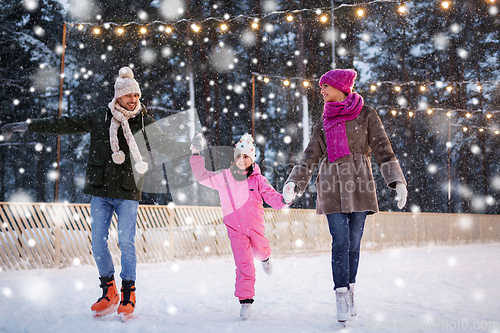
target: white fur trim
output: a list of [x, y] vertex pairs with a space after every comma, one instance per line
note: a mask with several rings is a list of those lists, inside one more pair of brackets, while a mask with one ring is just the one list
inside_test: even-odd
[[120, 164], [124, 163], [125, 159], [125, 156], [124, 152], [120, 150], [120, 151], [117, 152], [112, 154], [112, 159], [115, 164]]
[[147, 163], [142, 161], [135, 164], [135, 167], [138, 173], [143, 174], [148, 170], [148, 165]]

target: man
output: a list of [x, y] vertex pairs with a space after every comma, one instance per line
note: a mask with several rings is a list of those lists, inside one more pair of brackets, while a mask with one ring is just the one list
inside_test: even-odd
[[[148, 126], [147, 140], [152, 148], [169, 157], [176, 158], [190, 155], [190, 143], [176, 142], [162, 131], [140, 102], [141, 91], [130, 68], [124, 67], [119, 70], [120, 75], [115, 82], [115, 95], [107, 107], [101, 107], [92, 112], [72, 117], [52, 117], [5, 125], [0, 130], [9, 138], [13, 132], [31, 131], [30, 132], [61, 135], [70, 134], [91, 133], [89, 156], [83, 193], [91, 195], [91, 217], [92, 251], [98, 268], [103, 294], [91, 308], [94, 317], [101, 317], [109, 314], [118, 309], [118, 313], [125, 321], [133, 312], [136, 304], [135, 291], [136, 269], [135, 230], [138, 206], [142, 194], [143, 176], [136, 182], [132, 167], [132, 157], [135, 162], [134, 167], [139, 174], [144, 174], [149, 166], [142, 159], [141, 153], [134, 139], [133, 133], [141, 131], [146, 135], [145, 127]], [[120, 275], [122, 282], [120, 303], [114, 277], [114, 268], [111, 255], [107, 245], [110, 224], [114, 212], [118, 217], [118, 235], [122, 269]], [[201, 138], [195, 141], [200, 151], [203, 145]]]

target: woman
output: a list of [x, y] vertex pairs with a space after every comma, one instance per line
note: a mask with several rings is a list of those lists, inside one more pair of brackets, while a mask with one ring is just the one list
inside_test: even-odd
[[362, 97], [352, 90], [357, 73], [352, 69], [336, 69], [328, 72], [322, 76], [319, 83], [324, 101], [323, 118], [315, 124], [312, 137], [299, 162], [293, 169], [286, 182], [283, 192], [285, 201], [296, 193], [303, 193], [308, 184], [315, 168], [321, 160], [320, 170], [316, 179], [317, 193], [317, 214], [326, 214], [332, 239], [332, 268], [337, 307], [337, 318], [339, 322], [344, 322], [357, 314], [353, 295], [359, 259], [360, 244], [363, 232], [366, 215], [378, 212], [378, 206], [374, 180], [371, 168], [371, 157], [372, 153], [381, 170], [382, 175], [387, 185], [396, 191], [399, 198], [398, 205], [400, 209], [405, 206], [407, 193], [405, 178], [377, 113], [373, 108], [365, 105]]

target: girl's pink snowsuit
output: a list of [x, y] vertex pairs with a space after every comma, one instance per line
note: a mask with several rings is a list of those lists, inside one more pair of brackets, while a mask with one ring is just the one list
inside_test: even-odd
[[200, 156], [192, 156], [190, 162], [193, 174], [199, 183], [208, 187], [218, 190], [222, 208], [224, 222], [230, 239], [236, 266], [236, 273], [235, 296], [241, 300], [246, 299], [252, 299], [255, 295], [255, 274], [254, 257], [261, 261], [269, 258], [271, 252], [268, 239], [264, 235], [265, 229], [263, 219], [264, 214], [263, 199], [274, 209], [280, 209], [287, 206], [283, 201], [282, 194], [278, 193], [261, 173], [257, 164], [253, 165], [253, 172], [246, 180], [240, 181], [236, 180], [229, 169], [213, 172], [206, 170], [204, 158]]

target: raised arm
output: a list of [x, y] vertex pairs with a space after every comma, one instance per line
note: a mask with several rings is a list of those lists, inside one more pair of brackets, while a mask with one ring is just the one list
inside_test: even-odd
[[219, 190], [225, 183], [221, 171], [214, 172], [206, 170], [204, 158], [201, 156], [196, 156], [192, 155], [190, 159], [190, 163], [193, 174], [199, 183], [213, 189]]

